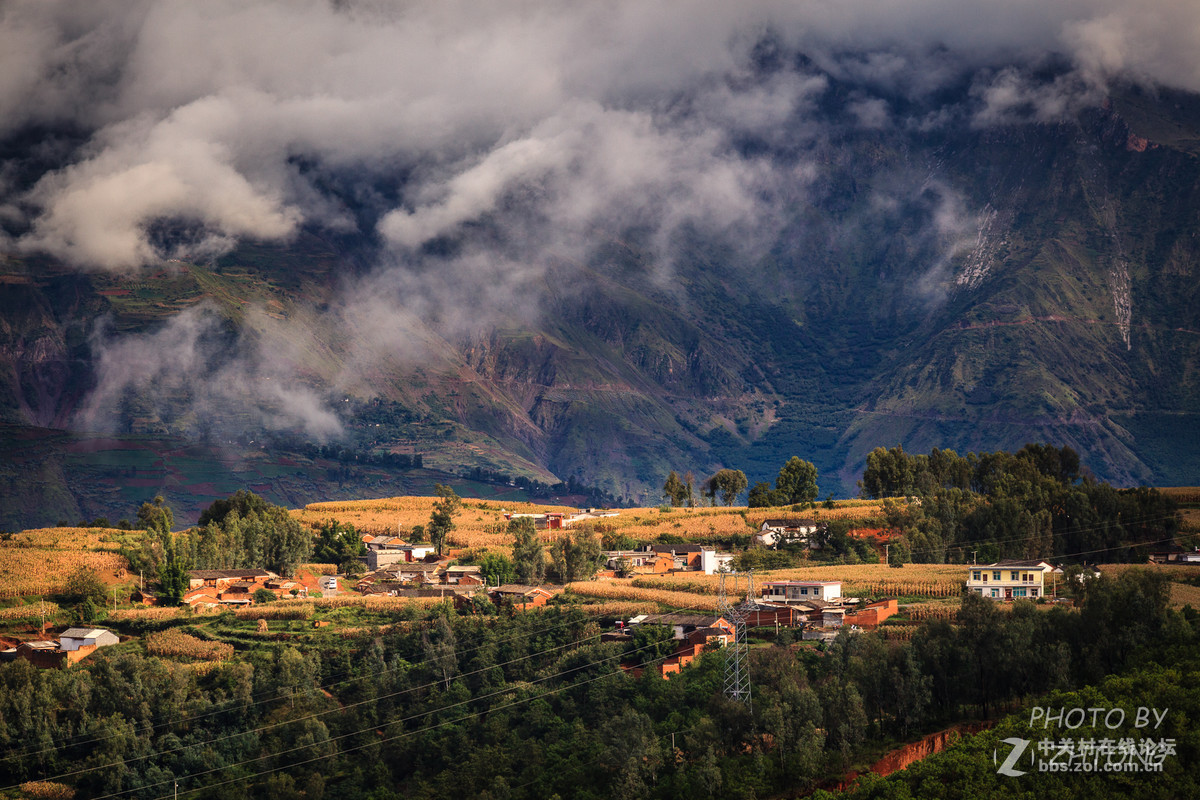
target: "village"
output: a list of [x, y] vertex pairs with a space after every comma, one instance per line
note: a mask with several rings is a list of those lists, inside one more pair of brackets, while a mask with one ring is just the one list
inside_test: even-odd
[[[700, 608], [680, 608], [662, 613], [639, 613], [616, 619], [601, 641], [631, 643], [639, 626], [663, 626], [675, 642], [675, 650], [648, 667], [665, 679], [677, 673], [705, 651], [724, 647], [737, 640], [739, 627], [789, 633], [799, 642], [830, 642], [840, 633], [875, 630], [902, 611], [899, 597], [864, 597], [843, 593], [843, 580], [758, 579], [734, 570], [735, 554], [704, 543], [642, 544], [638, 548], [602, 551], [602, 563], [589, 580], [597, 585], [647, 578], [684, 580], [691, 575], [745, 580], [745, 589], [713, 612]], [[559, 585], [488, 584], [479, 565], [457, 563], [465, 548], [450, 548], [440, 556], [432, 543], [410, 543], [397, 536], [362, 534], [361, 572], [354, 574], [298, 574], [287, 578], [265, 569], [191, 569], [181, 607], [199, 615], [236, 611], [239, 616], [254, 616], [253, 607], [286, 608], [289, 603], [318, 598], [358, 597], [448, 601], [460, 613], [478, 613], [480, 600], [510, 612], [543, 609], [565, 591]], [[1057, 599], [1057, 579], [1064, 571], [1041, 559], [961, 566], [961, 589], [995, 601]], [[104, 628], [70, 627], [54, 638], [32, 638], [0, 651], [0, 662], [23, 659], [39, 668], [64, 668], [78, 664], [97, 650], [129, 639]], [[787, 545], [819, 549], [818, 520], [794, 518], [765, 518], [751, 538], [750, 547], [774, 550]], [[504, 513], [505, 521], [527, 519], [541, 532], [561, 531], [583, 521], [616, 517], [620, 512], [591, 510], [575, 513]], [[1200, 552], [1155, 552], [1155, 561], [1186, 563], [1200, 559]], [[152, 593], [137, 591], [130, 600], [150, 608], [158, 602]], [[634, 675], [642, 674], [644, 666], [632, 662], [623, 666]]]

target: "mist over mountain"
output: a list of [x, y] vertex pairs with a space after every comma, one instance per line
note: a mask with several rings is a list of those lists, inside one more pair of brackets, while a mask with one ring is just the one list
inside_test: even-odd
[[[0, 413], [12, 449], [38, 428], [211, 443], [236, 460], [248, 442], [426, 454], [426, 462], [454, 472], [473, 467], [548, 481], [573, 477], [629, 500], [654, 500], [667, 469], [707, 472], [726, 464], [767, 480], [791, 454], [819, 465], [822, 493], [852, 494], [866, 452], [878, 445], [987, 451], [1039, 440], [1075, 446], [1092, 472], [1117, 483], [1195, 483], [1200, 314], [1196, 285], [1200, 119], [1200, 8], [1172, 2], [949, 3], [667, 4], [313, 2], [13, 2], [0, 16]], [[8, 488], [82, 515], [116, 506], [72, 495], [58, 466], [32, 479], [22, 467], [0, 477]]]

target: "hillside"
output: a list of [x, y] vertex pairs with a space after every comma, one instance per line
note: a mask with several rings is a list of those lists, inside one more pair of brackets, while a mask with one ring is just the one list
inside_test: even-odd
[[[186, 254], [197, 231], [170, 215], [153, 225], [154, 262], [134, 269], [82, 268], [74, 259], [13, 247], [0, 257], [0, 419], [4, 525], [25, 526], [94, 515], [125, 516], [138, 501], [163, 490], [188, 509], [245, 484], [293, 505], [333, 496], [414, 492], [443, 477], [479, 470], [495, 479], [478, 492], [502, 491], [510, 479], [597, 487], [621, 503], [654, 505], [668, 469], [704, 476], [725, 465], [767, 481], [792, 454], [818, 465], [822, 495], [853, 496], [867, 451], [900, 442], [910, 451], [1015, 449], [1032, 440], [1074, 447], [1095, 476], [1118, 485], [1192, 483], [1200, 463], [1200, 299], [1195, 278], [1200, 100], [1195, 94], [1122, 83], [1052, 119], [1016, 112], [982, 124], [977, 89], [988, 73], [967, 74], [925, 97], [874, 85], [796, 55], [792, 63], [764, 57], [745, 81], [761, 90], [803, 74], [822, 87], [785, 126], [731, 134], [728, 153], [760, 168], [771, 218], [742, 231], [692, 216], [666, 233], [638, 216], [591, 219], [575, 240], [546, 238], [539, 195], [515, 192], [509, 205], [398, 251], [396, 219], [356, 196], [354, 174], [330, 173], [322, 187], [358, 221], [336, 228], [302, 224], [290, 238], [234, 237], [221, 252]], [[31, 186], [40, 173], [27, 133], [6, 138], [4, 157]], [[896, 125], [854, 124], [864, 92], [886, 104]], [[428, 480], [369, 458], [418, 455], [435, 474]], [[1052, 63], [1027, 79], [1043, 89], [1068, 76]], [[947, 124], [916, 124], [945, 112]]]

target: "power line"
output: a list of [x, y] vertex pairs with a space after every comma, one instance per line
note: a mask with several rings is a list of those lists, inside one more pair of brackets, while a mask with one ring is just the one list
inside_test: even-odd
[[[431, 682], [352, 703], [255, 728], [215, 737], [201, 742], [196, 742], [151, 754], [124, 759], [124, 763], [133, 763], [216, 743], [248, 734], [258, 734], [284, 726], [325, 716], [329, 714], [338, 713], [367, 704], [373, 703], [436, 686], [440, 681]], [[501, 667], [571, 648], [580, 646], [580, 642], [571, 642], [542, 650], [465, 673], [460, 673], [458, 677], [467, 677], [489, 671], [497, 667]], [[43, 780], [54, 780], [76, 776], [104, 768], [103, 766], [95, 766], [39, 778]], [[573, 621], [529, 633], [542, 633], [578, 623]], [[278, 689], [299, 689], [304, 692], [313, 691], [321, 691], [323, 687], [278, 687]], [[435, 658], [428, 658], [411, 665], [417, 666], [430, 664]], [[486, 646], [486, 643], [463, 652], [468, 654]], [[372, 674], [381, 675], [391, 671], [389, 668]], [[0, 788], [5, 790], [15, 788], [18, 784]], [[278, 696], [270, 700], [282, 700], [287, 698]], [[45, 752], [64, 748], [48, 748]], [[513, 636], [509, 640], [519, 637]]]
[[[243, 705], [234, 700], [229, 701], [226, 706], [187, 716], [170, 719], [141, 729], [141, 731], [153, 731], [202, 719], [236, 710], [251, 708], [266, 703], [282, 699], [279, 695], [265, 697]], [[118, 733], [74, 741], [65, 741], [53, 746], [40, 749], [15, 752], [0, 757], [0, 761], [36, 756], [55, 751], [109, 740], [122, 735]], [[331, 689], [360, 681], [385, 675], [393, 671], [394, 667], [385, 667], [385, 669], [334, 682], [315, 687], [318, 691]], [[539, 635], [577, 624], [579, 620], [567, 621], [536, 630], [516, 633], [508, 637], [501, 638], [491, 644], [512, 641], [518, 638]], [[471, 653], [488, 646], [489, 642], [463, 651], [465, 653]], [[414, 663], [418, 665], [427, 664], [428, 658]], [[291, 688], [302, 689], [306, 687], [277, 687], [277, 689]]]
[[[271, 772], [353, 751], [361, 748], [429, 730], [452, 722], [537, 699], [573, 686], [581, 685], [614, 674], [606, 673], [592, 679], [560, 688], [547, 693], [464, 716], [458, 720], [445, 721], [426, 728], [406, 732], [342, 750], [285, 767], [275, 768], [249, 776], [245, 776], [228, 781], [188, 790], [187, 792], [210, 788], [231, 782], [267, 774]], [[444, 712], [466, 704], [513, 692], [515, 687], [507, 685], [502, 688], [487, 694], [460, 701], [435, 709], [428, 709], [393, 722], [389, 724], [402, 724], [417, 719]], [[527, 682], [526, 685], [536, 684], [593, 666], [624, 658], [631, 654], [657, 646], [656, 642], [603, 659], [584, 664]], [[303, 745], [275, 753], [268, 754], [184, 776], [185, 779], [198, 777], [220, 771], [246, 765], [313, 747], [315, 745]], [[132, 792], [169, 784], [179, 779], [175, 778], [92, 798], [94, 800], [105, 800], [126, 795]], [[361, 729], [330, 738], [319, 744], [327, 744], [379, 729], [379, 725], [375, 724]], [[317, 715], [305, 715], [289, 721], [285, 724], [304, 721]], [[222, 738], [231, 738], [253, 732], [247, 731], [234, 734]], [[646, 663], [668, 659], [672, 654], [668, 654]]]

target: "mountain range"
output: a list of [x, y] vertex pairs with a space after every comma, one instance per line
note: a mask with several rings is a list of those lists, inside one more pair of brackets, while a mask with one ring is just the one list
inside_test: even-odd
[[[0, 265], [0, 407], [5, 525], [30, 525], [74, 516], [130, 515], [140, 495], [164, 491], [188, 509], [245, 483], [284, 503], [410, 490], [475, 469], [498, 492], [517, 480], [594, 486], [623, 503], [657, 503], [669, 469], [704, 476], [725, 465], [769, 481], [792, 454], [817, 464], [821, 494], [853, 495], [867, 453], [876, 446], [996, 451], [1038, 441], [1074, 447], [1094, 475], [1119, 485], [1195, 483], [1200, 453], [1200, 243], [1200, 95], [1145, 79], [1079, 85], [1079, 65], [1060, 57], [1019, 65], [963, 65], [919, 90], [848, 69], [878, 56], [842, 52], [832, 61], [767, 32], [741, 47], [737, 70], [589, 111], [546, 117], [525, 132], [466, 155], [382, 158], [371, 167], [294, 147], [285, 164], [305, 184], [286, 232], [234, 223], [203, 205], [145, 210], [129, 224], [138, 238], [126, 253], [119, 213], [107, 210], [114, 245], [70, 216], [71, 200], [107, 181], [102, 161], [143, 135], [132, 126], [34, 118], [6, 130], [0, 149], [10, 207]], [[103, 201], [136, 206], [170, 180], [150, 175], [135, 198], [118, 194]], [[388, 467], [381, 454], [423, 455], [423, 469]], [[756, 118], [781, 92], [789, 101], [764, 122]]]

